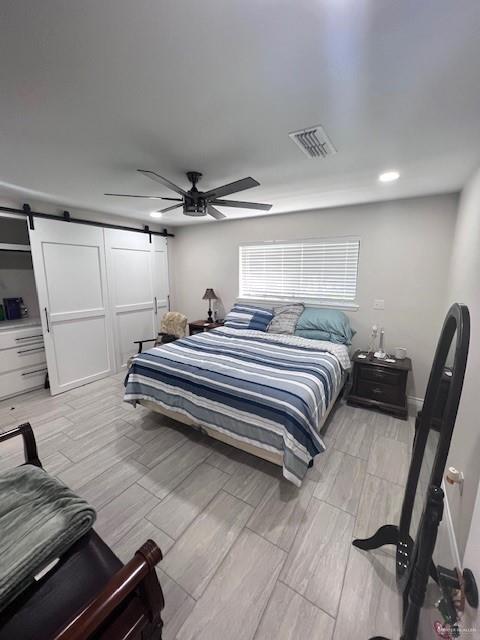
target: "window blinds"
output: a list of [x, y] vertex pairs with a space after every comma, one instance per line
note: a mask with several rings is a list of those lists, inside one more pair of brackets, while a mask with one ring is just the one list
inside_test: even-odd
[[359, 239], [336, 239], [270, 243], [239, 246], [239, 298], [319, 300], [337, 302], [355, 302], [356, 295], [359, 249]]

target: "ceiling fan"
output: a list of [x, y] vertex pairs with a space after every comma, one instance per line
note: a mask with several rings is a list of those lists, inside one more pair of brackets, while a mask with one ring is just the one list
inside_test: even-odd
[[178, 198], [171, 198], [160, 196], [121, 194], [107, 193], [103, 195], [110, 196], [128, 197], [169, 200], [177, 203], [156, 212], [160, 214], [171, 212], [182, 206], [184, 215], [198, 217], [209, 215], [218, 220], [227, 217], [215, 207], [231, 207], [269, 211], [273, 205], [266, 204], [227, 200], [223, 200], [222, 197], [237, 192], [259, 186], [259, 182], [250, 177], [244, 178], [205, 192], [199, 191], [196, 186], [203, 174], [196, 171], [190, 171], [186, 173], [188, 180], [192, 183], [192, 187], [187, 191], [163, 177], [152, 171], [138, 169], [139, 172], [151, 179], [167, 187], [182, 197]]

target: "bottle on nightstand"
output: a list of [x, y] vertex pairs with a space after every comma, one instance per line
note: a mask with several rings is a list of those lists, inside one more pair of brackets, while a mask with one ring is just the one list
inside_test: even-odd
[[384, 330], [382, 327], [380, 331], [379, 350], [374, 353], [374, 357], [377, 359], [381, 359], [381, 360], [385, 359], [387, 354], [386, 353], [384, 349]]

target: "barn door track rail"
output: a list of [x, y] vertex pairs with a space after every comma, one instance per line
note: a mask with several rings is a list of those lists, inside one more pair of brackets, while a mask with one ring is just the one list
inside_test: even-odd
[[82, 219], [71, 217], [70, 212], [64, 210], [62, 215], [49, 214], [35, 211], [32, 211], [30, 205], [24, 204], [22, 209], [10, 208], [11, 207], [0, 206], [0, 211], [22, 215], [28, 218], [30, 230], [34, 230], [34, 219], [37, 218], [49, 219], [61, 222], [70, 222], [103, 228], [121, 230], [148, 234], [151, 242], [152, 236], [175, 237], [174, 234], [169, 233], [165, 227], [162, 231], [152, 231], [148, 225], [144, 225], [143, 228], [138, 228]]

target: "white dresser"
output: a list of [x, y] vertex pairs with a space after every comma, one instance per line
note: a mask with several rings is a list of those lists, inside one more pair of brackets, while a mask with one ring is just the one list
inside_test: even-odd
[[0, 322], [0, 399], [16, 395], [40, 387], [44, 385], [47, 369], [42, 329], [40, 320], [30, 319], [6, 321]]

